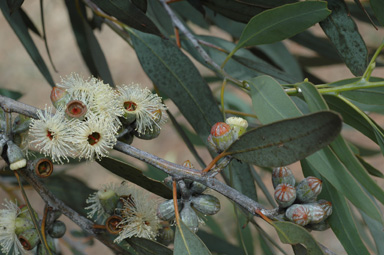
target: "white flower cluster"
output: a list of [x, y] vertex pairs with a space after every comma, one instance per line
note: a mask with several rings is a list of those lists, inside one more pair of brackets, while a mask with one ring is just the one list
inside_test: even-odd
[[[149, 239], [154, 239], [158, 234], [160, 226], [160, 222], [156, 214], [156, 210], [158, 201], [150, 197], [148, 193], [143, 190], [135, 187], [128, 186], [126, 182], [119, 185], [113, 183], [102, 186], [100, 190], [90, 195], [86, 202], [90, 205], [84, 209], [90, 210], [88, 213], [88, 218], [96, 217], [97, 219], [101, 218], [103, 221], [113, 214], [119, 215], [122, 219], [117, 226], [120, 230], [118, 237], [113, 241], [118, 243], [127, 238], [133, 237], [137, 237]], [[106, 205], [114, 204], [112, 212], [107, 212]], [[119, 200], [114, 200], [115, 196]], [[117, 206], [119, 202], [121, 206]]]
[[9, 201], [5, 201], [2, 205], [6, 208], [0, 210], [0, 238], [1, 252], [6, 255], [10, 254], [15, 255], [24, 254], [25, 250], [24, 250], [22, 245], [18, 239], [16, 232], [16, 220], [19, 215], [21, 211], [18, 206], [14, 203]]
[[161, 98], [147, 89], [143, 89], [136, 85], [123, 85], [114, 90], [110, 86], [95, 78], [84, 79], [77, 74], [71, 74], [54, 87], [51, 94], [51, 100], [56, 109], [54, 115], [52, 107], [46, 107], [44, 111], [38, 111], [39, 120], [32, 120], [30, 127], [30, 142], [43, 154], [51, 157], [54, 162], [61, 163], [70, 157], [90, 160], [99, 159], [107, 155], [109, 150], [115, 145], [117, 135], [122, 126], [121, 120], [124, 125], [131, 125], [138, 134], [153, 130], [154, 126], [159, 127], [166, 120], [165, 105], [161, 103]]

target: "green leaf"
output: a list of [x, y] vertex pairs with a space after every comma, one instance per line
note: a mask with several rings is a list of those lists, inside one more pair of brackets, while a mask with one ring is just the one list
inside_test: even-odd
[[384, 240], [384, 233], [383, 228], [384, 230], [384, 225], [381, 223], [373, 219], [368, 216], [363, 212], [361, 212], [363, 219], [367, 225], [368, 228], [371, 233], [372, 237], [375, 242], [377, 250], [377, 254], [384, 254], [384, 242], [381, 241]]
[[30, 30], [40, 37], [43, 37], [40, 32], [37, 28], [34, 23], [29, 17], [25, 11], [24, 12], [23, 8], [20, 8], [20, 15], [21, 15], [23, 20], [25, 24], [28, 28]]
[[93, 2], [101, 9], [108, 14], [114, 17], [120, 21], [133, 28], [141, 31], [147, 33], [156, 34], [154, 35], [162, 36], [156, 25], [147, 17], [143, 11], [139, 8], [130, 0], [112, 0], [108, 1], [102, 0], [94, 0]]
[[204, 240], [205, 245], [209, 248], [210, 251], [215, 252], [221, 254], [235, 254], [239, 255], [244, 253], [243, 250], [236, 246], [230, 243], [225, 239], [218, 237], [213, 234], [211, 234], [201, 230], [199, 230], [197, 235], [203, 240]]
[[261, 76], [252, 79], [248, 81], [250, 85], [253, 108], [257, 115], [259, 120], [264, 124], [269, 123], [280, 120], [290, 117], [297, 117], [301, 115], [301, 113], [292, 101], [287, 95], [284, 91], [282, 87], [272, 78], [268, 76]]
[[[331, 144], [332, 149], [340, 161], [346, 168], [354, 177], [371, 195], [377, 198], [380, 202], [384, 204], [384, 192], [379, 186], [369, 175], [367, 171], [364, 167], [354, 155], [354, 154], [344, 139], [339, 135]], [[313, 111], [325, 110], [329, 108], [320, 94], [314, 86], [307, 82], [300, 84], [299, 86], [312, 112]]]
[[382, 26], [384, 26], [384, 2], [380, 0], [370, 0], [370, 4], [374, 13], [375, 13], [376, 18], [377, 18]]
[[291, 4], [287, 4], [270, 10], [265, 11], [252, 18], [244, 29], [237, 45], [227, 58], [229, 58], [240, 48], [249, 46], [273, 43], [293, 36], [301, 32], [327, 17], [330, 13], [325, 2], [305, 1], [307, 2], [300, 2]]
[[296, 224], [290, 222], [286, 222], [280, 221], [282, 222], [273, 222], [272, 225], [276, 230], [280, 239], [283, 243], [290, 244], [298, 244], [300, 243], [305, 245], [307, 250], [307, 255], [320, 255], [324, 254], [321, 248], [314, 238], [312, 237], [306, 229]]
[[84, 5], [80, 1], [78, 6], [76, 2], [69, 0], [64, 1], [66, 4], [73, 31], [79, 48], [82, 56], [88, 68], [92, 75], [96, 77], [100, 77], [104, 82], [109, 83], [112, 87], [114, 84], [106, 59], [102, 50], [90, 26], [85, 18], [86, 14]]
[[357, 27], [350, 15], [348, 8], [343, 0], [328, 0], [328, 6], [332, 11], [331, 15], [323, 21], [319, 23], [325, 33], [334, 45], [347, 66], [354, 75], [358, 76], [363, 74], [368, 64], [368, 53], [367, 48], [361, 36], [358, 31]]
[[211, 255], [211, 253], [206, 246], [200, 239], [200, 238], [193, 233], [191, 231], [181, 220], [180, 223], [181, 224], [177, 224], [175, 236], [174, 247], [174, 254], [181, 255]]
[[7, 3], [10, 11], [10, 15], [11, 14], [15, 11], [20, 9], [20, 8], [24, 2], [24, 0], [6, 0]]
[[[344, 196], [337, 191], [327, 180], [323, 180], [323, 188], [320, 197], [332, 202], [333, 211], [331, 216], [327, 220], [331, 227], [333, 231], [347, 252], [347, 254], [353, 255], [370, 254], [359, 236], [357, 228], [352, 216], [352, 213]], [[315, 176], [320, 177], [310, 165], [309, 165], [307, 160], [302, 160], [301, 165], [305, 176]]]
[[54, 86], [55, 84], [49, 71], [46, 65], [37, 48], [28, 32], [28, 28], [25, 23], [21, 14], [20, 15], [20, 10], [16, 10], [11, 16], [10, 11], [6, 2], [7, 1], [0, 1], [0, 7], [5, 18], [14, 31], [25, 48], [33, 61], [41, 73], [50, 85]]
[[384, 89], [382, 86], [381, 88], [377, 88], [361, 89], [354, 91], [343, 92], [340, 94], [348, 98], [361, 103], [371, 105], [378, 105], [383, 106], [384, 104]]
[[19, 92], [15, 91], [2, 88], [0, 88], [0, 95], [16, 100], [17, 100], [21, 97], [22, 97], [23, 94]]
[[198, 135], [205, 141], [213, 124], [222, 120], [221, 113], [206, 82], [205, 82], [192, 62], [180, 50], [180, 49], [168, 40], [149, 34], [146, 34], [136, 31], [131, 34], [133, 44], [140, 62], [144, 70], [160, 91], [168, 96], [176, 105], [195, 130]]
[[363, 158], [358, 155], [356, 155], [356, 156], [359, 161], [364, 167], [368, 172], [370, 174], [373, 176], [381, 178], [384, 178], [384, 174], [380, 171], [378, 170], [370, 164], [363, 159]]
[[226, 150], [232, 156], [242, 161], [254, 164], [259, 166], [270, 167], [284, 166], [295, 162], [308, 156], [327, 145], [340, 133], [342, 121], [336, 113], [324, 111], [296, 118], [287, 119], [269, 124], [250, 130], [244, 134]]
[[127, 238], [126, 241], [131, 245], [133, 249], [141, 255], [159, 255], [157, 254], [166, 255], [172, 255], [173, 251], [165, 246], [157, 242], [148, 239], [135, 237], [131, 237], [133, 238]]
[[166, 185], [158, 181], [152, 179], [145, 176], [142, 171], [131, 165], [122, 161], [114, 159], [108, 157], [104, 157], [101, 161], [97, 161], [99, 164], [111, 172], [129, 181], [138, 185], [147, 190], [164, 198], [168, 199], [172, 199], [172, 193], [170, 189], [168, 189]]
[[251, 18], [257, 14], [265, 10], [265, 8], [242, 2], [230, 0], [200, 0], [202, 4], [214, 11], [216, 13], [218, 13], [232, 20], [237, 21], [244, 23], [248, 23]]
[[44, 183], [46, 186], [55, 196], [57, 198], [64, 202], [67, 205], [77, 212], [85, 216], [87, 215], [87, 211], [84, 209], [87, 205], [86, 204], [86, 200], [90, 194], [94, 193], [96, 190], [91, 189], [82, 181], [74, 177], [64, 174], [60, 173], [55, 175], [50, 176]]

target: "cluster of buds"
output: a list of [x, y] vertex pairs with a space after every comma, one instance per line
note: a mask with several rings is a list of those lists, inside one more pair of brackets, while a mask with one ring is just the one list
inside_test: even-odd
[[[199, 217], [198, 213], [205, 215], [215, 215], [220, 209], [220, 201], [213, 195], [203, 193], [207, 188], [206, 186], [198, 182], [186, 179], [177, 182], [177, 195], [178, 193], [177, 205], [180, 217], [183, 222], [191, 231], [196, 232], [198, 231], [199, 224], [203, 222]], [[166, 221], [173, 221], [175, 217], [175, 208], [173, 199], [165, 201], [158, 206], [157, 214], [160, 219]], [[168, 177], [164, 180], [168, 186], [172, 187], [172, 178]], [[189, 160], [183, 162], [183, 166], [191, 168], [193, 167]]]
[[94, 218], [98, 222], [105, 225], [105, 227], [109, 233], [118, 235], [113, 242], [119, 243], [126, 238], [135, 237], [144, 238], [153, 240], [158, 234], [160, 227], [161, 227], [160, 222], [156, 215], [156, 205], [157, 201], [150, 198], [150, 196], [141, 189], [129, 187], [124, 181], [121, 185], [109, 184], [105, 185], [99, 190], [90, 196], [86, 202], [90, 205], [84, 209], [91, 210], [87, 213], [89, 218]]
[[[27, 206], [17, 206], [17, 204], [9, 201], [7, 201], [3, 204], [7, 209], [0, 209], [0, 238], [1, 252], [4, 254], [22, 254], [26, 251], [34, 250], [37, 255], [47, 254], [45, 246], [41, 241], [39, 237], [38, 231], [35, 227], [29, 212]], [[55, 239], [60, 238], [65, 234], [66, 230], [65, 224], [57, 219], [60, 215], [58, 216], [48, 228], [46, 238], [48, 247], [54, 255], [56, 251]], [[38, 214], [34, 212], [35, 219], [38, 219]]]
[[17, 170], [26, 166], [27, 163], [26, 158], [27, 144], [28, 146], [27, 138], [28, 130], [30, 122], [30, 119], [21, 115], [17, 115], [12, 124], [12, 125], [7, 126], [6, 115], [4, 111], [0, 107], [0, 156], [4, 158], [9, 164], [9, 168], [12, 170]]
[[226, 119], [226, 122], [219, 122], [212, 126], [210, 135], [208, 137], [208, 143], [211, 149], [219, 153], [225, 150], [235, 141], [243, 134], [245, 133], [248, 126], [248, 122], [244, 119], [239, 117], [230, 117]]
[[95, 78], [83, 79], [77, 74], [72, 74], [52, 89], [51, 100], [56, 110], [54, 114], [51, 107], [46, 107], [44, 112], [38, 111], [39, 120], [33, 120], [30, 126], [31, 143], [46, 156], [50, 156], [53, 162], [61, 163], [69, 157], [90, 160], [99, 159], [107, 155], [109, 151], [116, 143], [118, 138], [125, 142], [131, 143], [134, 135], [143, 139], [152, 139], [159, 135], [160, 127], [166, 120], [166, 108], [159, 97], [147, 89], [143, 89], [136, 85], [122, 85], [114, 89], [109, 85]]
[[331, 202], [324, 200], [317, 200], [317, 197], [320, 193], [322, 189], [322, 181], [315, 177], [309, 176], [304, 179], [295, 186], [296, 182], [292, 171], [287, 167], [279, 167], [273, 169], [272, 178], [273, 185], [275, 189], [274, 197], [280, 208], [285, 211], [285, 217], [289, 220], [299, 225], [304, 226], [314, 230], [324, 230], [329, 227], [325, 220], [332, 214], [332, 206]]

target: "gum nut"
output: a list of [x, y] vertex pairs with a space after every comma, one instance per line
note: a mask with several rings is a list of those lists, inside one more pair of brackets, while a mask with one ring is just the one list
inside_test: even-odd
[[332, 213], [332, 203], [323, 199], [321, 199], [316, 202], [321, 206], [325, 213], [325, 219], [329, 217]]
[[18, 238], [24, 250], [31, 250], [37, 246], [37, 245], [40, 241], [38, 233], [36, 229], [34, 228], [32, 228], [25, 231], [18, 235]]
[[198, 217], [196, 213], [189, 204], [184, 204], [184, 206], [182, 210], [181, 209], [180, 217], [183, 222], [192, 232], [196, 233], [198, 229], [199, 222]]
[[274, 197], [280, 208], [284, 208], [288, 207], [293, 204], [296, 199], [296, 189], [291, 185], [282, 183], [277, 186], [274, 193]]
[[196, 210], [200, 212], [204, 215], [213, 215], [217, 213], [220, 209], [221, 208], [219, 199], [212, 195], [204, 194], [200, 195], [192, 198], [192, 205]]
[[210, 134], [207, 139], [208, 146], [210, 150], [215, 152], [219, 152], [219, 150], [216, 145], [213, 141], [212, 139], [212, 135]]
[[193, 168], [193, 164], [188, 160], [187, 160], [183, 162], [182, 166], [189, 168]]
[[49, 235], [54, 238], [59, 238], [63, 237], [66, 231], [66, 225], [61, 221], [54, 221], [50, 226], [48, 230]]
[[315, 177], [309, 176], [301, 181], [297, 186], [296, 188], [297, 192], [297, 199], [301, 202], [306, 203], [315, 201], [317, 197], [320, 193], [322, 189], [322, 181], [319, 179]]
[[[164, 181], [164, 182], [168, 188], [169, 187], [172, 191], [173, 187], [173, 178], [170, 176], [169, 176], [165, 178]], [[180, 189], [178, 184], [176, 181], [176, 188], [179, 193], [179, 191]]]
[[[48, 246], [50, 250], [52, 255], [56, 254], [56, 247], [54, 239], [51, 236], [47, 235], [46, 238]], [[35, 254], [38, 255], [49, 255], [45, 247], [44, 248], [44, 244], [40, 242], [37, 246], [37, 250]]]
[[[175, 212], [173, 199], [169, 199], [171, 200], [167, 200], [160, 204], [159, 205], [157, 211], [157, 215], [161, 220], [168, 221], [172, 220], [175, 216]], [[178, 208], [182, 207], [181, 206], [181, 202], [178, 201]]]
[[322, 221], [320, 222], [315, 224], [311, 224], [313, 223], [307, 225], [306, 228], [311, 229], [309, 230], [320, 231], [324, 231], [330, 228], [330, 226], [328, 222], [326, 221]]
[[194, 181], [191, 185], [191, 189], [190, 189], [193, 195], [194, 194], [200, 194], [206, 190], [207, 188], [206, 186], [198, 182]]
[[324, 220], [325, 218], [325, 213], [323, 209], [319, 204], [315, 203], [310, 203], [308, 204], [304, 204], [304, 206], [308, 208], [310, 212], [310, 223], [318, 223]]
[[286, 210], [285, 214], [288, 219], [296, 224], [303, 226], [307, 225], [310, 221], [310, 215], [309, 217], [310, 212], [308, 208], [301, 204], [293, 204]]
[[247, 127], [248, 127], [248, 121], [240, 117], [230, 117], [226, 119], [226, 123], [231, 126], [232, 130], [233, 134], [234, 132], [235, 139], [236, 139], [246, 132]]
[[223, 151], [227, 149], [233, 142], [235, 139], [233, 138], [233, 134], [230, 126], [227, 124], [223, 122], [219, 122], [214, 125], [213, 126], [211, 130], [212, 140], [216, 146], [217, 150]]
[[283, 183], [295, 186], [296, 180], [295, 182], [295, 178], [291, 170], [287, 167], [277, 167], [273, 169], [272, 175], [272, 179], [273, 187], [276, 188], [277, 186], [278, 185]]
[[66, 90], [66, 89], [58, 87], [54, 86], [56, 87], [53, 87], [51, 92], [50, 97], [52, 103], [56, 109], [60, 108], [64, 108], [67, 103], [68, 103], [70, 99], [70, 95]]
[[[30, 213], [28, 209], [27, 205], [24, 204], [19, 206], [20, 210], [20, 215], [19, 213], [18, 218], [26, 218], [30, 220], [32, 220], [31, 217]], [[39, 219], [37, 212], [33, 210], [34, 217], [37, 219]]]
[[156, 138], [160, 135], [161, 128], [156, 125], [153, 125], [151, 128], [147, 127], [143, 133], [138, 133], [140, 132], [134, 131], [133, 133], [137, 138], [145, 140], [150, 140]]
[[159, 230], [159, 234], [157, 240], [161, 243], [165, 245], [168, 245], [173, 242], [174, 238], [174, 233], [173, 229], [169, 226], [164, 226]]

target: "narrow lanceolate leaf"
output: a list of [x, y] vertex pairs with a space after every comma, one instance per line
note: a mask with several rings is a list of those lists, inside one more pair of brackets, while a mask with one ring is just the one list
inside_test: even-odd
[[145, 14], [142, 10], [143, 6], [138, 6], [130, 0], [112, 0], [108, 1], [102, 0], [94, 0], [93, 3], [94, 3], [105, 12], [110, 15], [129, 26], [130, 27], [134, 28], [146, 33], [151, 33], [160, 36], [162, 35], [156, 26]]
[[331, 13], [327, 8], [326, 2], [310, 1], [305, 2], [301, 2], [280, 6], [270, 10], [265, 11], [252, 18], [244, 29], [237, 45], [234, 50], [230, 53], [229, 57], [233, 55], [240, 48], [249, 46], [273, 43], [293, 36], [301, 32], [327, 17]]
[[[353, 255], [370, 254], [364, 244], [360, 236], [359, 236], [357, 228], [352, 216], [351, 211], [348, 205], [347, 201], [342, 194], [335, 189], [327, 180], [323, 180], [323, 187], [321, 197], [327, 200], [332, 202], [333, 212], [331, 216], [327, 220], [338, 239], [341, 243], [348, 254]], [[316, 171], [308, 164], [308, 160], [304, 160], [300, 162], [305, 176], [315, 176], [320, 177]]]
[[97, 162], [111, 172], [129, 181], [138, 185], [147, 190], [164, 198], [168, 199], [172, 199], [172, 194], [171, 190], [167, 188], [164, 184], [160, 182], [145, 176], [142, 171], [133, 166], [129, 164], [119, 160], [105, 157], [100, 161]]
[[381, 0], [370, 0], [370, 4], [374, 13], [375, 13], [376, 18], [377, 18], [382, 26], [384, 26], [384, 2]]
[[275, 222], [271, 225], [276, 229], [280, 239], [283, 243], [290, 244], [300, 244], [298, 243], [304, 244], [307, 250], [307, 255], [323, 255], [324, 253], [319, 245], [316, 241], [306, 229], [296, 224], [289, 222], [285, 222]]
[[181, 224], [177, 224], [174, 243], [174, 254], [181, 255], [211, 255], [211, 253], [205, 245], [200, 238], [193, 233], [189, 229], [181, 220], [180, 223]]
[[16, 10], [10, 16], [10, 11], [6, 2], [7, 1], [0, 1], [0, 7], [3, 14], [5, 18], [14, 31], [25, 48], [33, 61], [39, 70], [50, 85], [53, 86], [55, 85], [51, 75], [47, 67], [36, 46], [28, 32], [28, 28], [24, 21], [22, 16], [20, 13], [20, 9]]
[[154, 35], [142, 33], [138, 31], [132, 31], [131, 36], [134, 47], [140, 62], [144, 70], [161, 92], [170, 98], [176, 104], [180, 111], [192, 125], [198, 135], [205, 141], [213, 124], [222, 120], [221, 113], [207, 84], [189, 58], [182, 53], [180, 49], [169, 40], [163, 39]]
[[172, 255], [173, 251], [165, 246], [157, 242], [148, 239], [135, 237], [131, 237], [133, 238], [127, 238], [126, 240], [129, 244], [138, 254], [145, 255], [159, 255], [157, 254]]
[[342, 122], [340, 116], [334, 112], [324, 111], [296, 118], [287, 119], [262, 126], [249, 131], [244, 134], [227, 149], [227, 152], [237, 159], [260, 166], [269, 167], [285, 166], [308, 156], [332, 142], [339, 133], [341, 129]]
[[78, 6], [75, 1], [67, 0], [65, 1], [67, 8], [72, 27], [75, 37], [82, 56], [89, 70], [93, 76], [100, 78], [105, 82], [113, 86], [113, 80], [106, 59], [102, 50], [90, 26], [85, 18], [86, 16], [84, 4], [83, 5], [80, 1]]
[[326, 19], [320, 23], [321, 27], [337, 49], [339, 54], [342, 58], [347, 66], [354, 75], [358, 76], [363, 74], [368, 64], [368, 53], [367, 48], [359, 32], [355, 23], [352, 19], [344, 0], [328, 0], [328, 7], [332, 10], [332, 14]]
[[[363, 187], [373, 196], [379, 200], [380, 202], [384, 204], [384, 191], [380, 187], [369, 175], [367, 171], [364, 167], [354, 155], [354, 154], [342, 136], [338, 136], [331, 144], [330, 146], [333, 151], [341, 163], [343, 163], [346, 168], [351, 174], [360, 184]], [[316, 88], [312, 84], [305, 82], [299, 85], [299, 86], [309, 107], [311, 111], [327, 110], [328, 108], [324, 100]]]
[[368, 217], [365, 213], [361, 212], [363, 218], [368, 228], [371, 233], [373, 238], [376, 245], [377, 250], [377, 254], [384, 254], [384, 242], [381, 241], [384, 240], [384, 233], [383, 228], [384, 230], [384, 225], [381, 223]]

